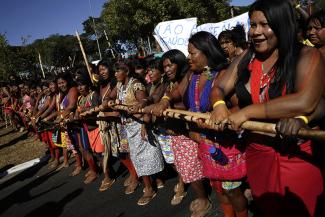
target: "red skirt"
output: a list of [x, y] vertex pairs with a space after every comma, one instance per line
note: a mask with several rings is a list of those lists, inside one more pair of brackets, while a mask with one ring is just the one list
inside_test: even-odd
[[49, 147], [49, 148], [53, 149], [57, 148], [56, 147], [53, 142], [52, 139], [52, 132], [48, 131], [45, 131], [40, 134], [41, 140], [42, 142], [46, 143]]
[[[314, 157], [314, 151], [311, 142], [308, 141], [299, 146], [292, 146], [296, 149], [288, 154], [284, 154], [280, 151], [276, 151], [274, 147], [254, 143], [250, 143], [246, 149], [247, 159], [247, 176], [257, 207], [257, 211], [263, 216], [296, 216], [315, 216], [316, 206], [320, 208], [318, 211], [325, 208], [320, 205], [323, 192], [323, 179], [324, 167], [320, 165]], [[288, 144], [278, 144], [277, 149]]]
[[86, 133], [88, 133], [88, 137], [91, 148], [92, 148], [93, 152], [98, 153], [103, 153], [105, 148], [104, 149], [104, 145], [102, 144], [100, 135], [99, 128], [97, 128], [95, 129]]

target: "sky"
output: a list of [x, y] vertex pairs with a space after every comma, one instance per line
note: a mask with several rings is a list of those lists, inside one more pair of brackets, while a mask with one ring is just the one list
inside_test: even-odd
[[[21, 37], [28, 38], [27, 43], [31, 43], [36, 39], [45, 38], [53, 34], [59, 34], [64, 35], [68, 34], [73, 35], [76, 29], [80, 32], [83, 32], [82, 22], [84, 21], [90, 16], [98, 17], [100, 15], [103, 4], [108, 0], [90, 0], [91, 4], [91, 8], [90, 10], [89, 0], [0, 0], [0, 33], [5, 34], [10, 45], [21, 45], [22, 43]], [[232, 0], [230, 5], [235, 5], [237, 6], [250, 4], [254, 0]]]

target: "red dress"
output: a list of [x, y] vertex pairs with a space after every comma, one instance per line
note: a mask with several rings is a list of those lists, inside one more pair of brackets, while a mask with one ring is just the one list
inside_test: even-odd
[[[248, 141], [248, 145], [246, 150], [247, 160], [247, 173], [248, 181], [251, 187], [255, 202], [257, 206], [257, 210], [263, 216], [325, 216], [321, 214], [325, 208], [323, 196], [324, 184], [322, 173], [324, 175], [324, 163], [321, 163], [322, 159], [314, 156], [321, 154], [317, 150], [317, 145], [312, 143], [312, 141], [302, 141], [300, 145], [290, 145], [284, 140], [278, 139], [268, 136], [254, 134], [250, 135]], [[262, 103], [269, 100], [268, 91], [273, 72], [268, 75], [262, 75], [261, 62], [254, 58], [249, 67], [251, 75], [251, 99], [254, 104]], [[281, 94], [285, 94], [284, 90]], [[237, 94], [240, 99], [240, 94]]]

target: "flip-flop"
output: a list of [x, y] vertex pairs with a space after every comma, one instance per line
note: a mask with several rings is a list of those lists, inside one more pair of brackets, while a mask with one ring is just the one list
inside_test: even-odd
[[143, 196], [139, 199], [137, 203], [139, 206], [143, 206], [148, 204], [156, 195], [157, 194], [156, 191], [153, 195], [149, 196]]
[[164, 182], [162, 181], [158, 181], [160, 182], [156, 182], [158, 190], [159, 189], [166, 187], [164, 186]]
[[191, 212], [194, 212], [196, 204], [199, 202], [199, 199], [196, 199], [192, 201], [190, 205], [190, 208], [189, 208]]
[[53, 160], [55, 161], [51, 162], [48, 168], [50, 169], [54, 169], [58, 167], [59, 166], [59, 162], [57, 160]]
[[96, 174], [91, 174], [84, 180], [84, 184], [89, 184], [93, 182], [95, 180], [97, 180], [95, 179], [99, 176]]
[[71, 176], [76, 176], [80, 174], [82, 170], [82, 167], [78, 166], [73, 170], [74, 171], [70, 174], [68, 175]]
[[63, 162], [60, 166], [59, 165], [55, 171], [58, 171], [64, 168], [68, 168], [69, 166], [69, 164], [65, 164]]
[[105, 181], [103, 180], [99, 189], [100, 192], [102, 192], [108, 189], [109, 188], [114, 184], [116, 180], [114, 179], [110, 179], [109, 181]]
[[194, 210], [191, 215], [191, 217], [204, 217], [209, 213], [212, 208], [212, 204], [213, 203], [209, 202], [208, 207], [204, 209]]
[[130, 183], [130, 185], [126, 187], [125, 192], [126, 195], [134, 193], [139, 184], [138, 181], [135, 185], [135, 183]]
[[85, 179], [94, 172], [90, 170], [88, 170], [84, 177]]
[[184, 192], [180, 195], [175, 194], [172, 199], [171, 201], [171, 205], [176, 205], [180, 204], [183, 199], [187, 194], [187, 192]]

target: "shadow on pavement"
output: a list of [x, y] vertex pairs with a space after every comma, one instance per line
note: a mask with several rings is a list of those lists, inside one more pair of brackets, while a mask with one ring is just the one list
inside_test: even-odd
[[[0, 214], [1, 214], [7, 210], [12, 206], [15, 204], [19, 204], [36, 198], [41, 196], [42, 195], [59, 187], [61, 186], [57, 186], [53, 187], [52, 188], [36, 196], [31, 196], [30, 191], [31, 193], [32, 189], [47, 181], [50, 177], [54, 176], [59, 171], [53, 172], [51, 171], [47, 173], [43, 175], [42, 175], [29, 183], [18, 189], [7, 196], [1, 199], [0, 202], [2, 209], [0, 210]], [[25, 179], [33, 177], [39, 170], [42, 166], [38, 165], [30, 168], [13, 178], [4, 183], [0, 186], [0, 190], [1, 189], [18, 181], [25, 180]]]
[[1, 179], [1, 174], [5, 172], [7, 170], [14, 166], [14, 164], [10, 164], [5, 166], [1, 168], [0, 169], [0, 177]]
[[[21, 172], [17, 175], [14, 176], [14, 177], [2, 182], [1, 178], [0, 181], [0, 190], [1, 190], [19, 181], [23, 181], [32, 177], [36, 174], [37, 174], [39, 170], [41, 170], [42, 167], [47, 164], [47, 161], [45, 161], [37, 164]], [[2, 178], [5, 179], [6, 177]]]
[[80, 188], [78, 189], [77, 189], [68, 194], [59, 201], [57, 202], [53, 202], [55, 201], [48, 202], [35, 209], [26, 215], [24, 216], [26, 217], [45, 216], [49, 217], [50, 216], [56, 217], [61, 215], [63, 211], [66, 204], [67, 204], [80, 195], [83, 191], [84, 190]]

